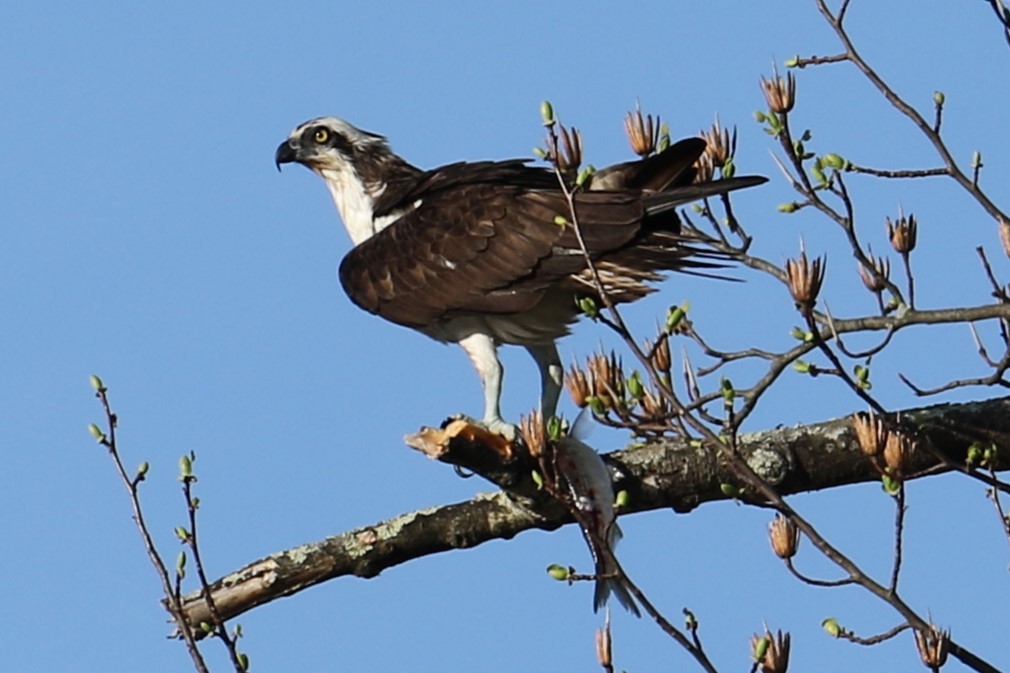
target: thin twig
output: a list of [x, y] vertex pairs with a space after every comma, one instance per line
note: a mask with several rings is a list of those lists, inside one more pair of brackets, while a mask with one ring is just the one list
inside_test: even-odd
[[221, 617], [214, 599], [211, 586], [205, 571], [198, 540], [197, 514], [198, 502], [192, 495], [192, 485], [196, 478], [183, 476], [183, 492], [187, 507], [189, 526], [189, 535], [187, 541], [193, 553], [194, 561], [201, 587], [202, 595], [213, 619], [213, 626], [215, 634], [223, 642], [236, 673], [242, 673], [246, 670], [241, 660], [236, 641], [228, 632], [227, 625]]
[[836, 580], [820, 580], [807, 576], [802, 573], [795, 567], [791, 558], [785, 560], [786, 567], [796, 578], [809, 585], [820, 587], [837, 587], [851, 585], [855, 583], [854, 579], [850, 577]]
[[892, 569], [890, 587], [890, 592], [896, 596], [897, 590], [903, 555], [903, 542], [904, 520], [906, 511], [905, 502], [905, 484], [901, 483], [895, 496], [894, 555]]
[[197, 645], [195, 636], [183, 610], [180, 593], [173, 585], [170, 575], [157, 549], [144, 517], [139, 498], [139, 484], [144, 478], [144, 474], [140, 473], [134, 478], [129, 477], [122, 462], [116, 439], [117, 416], [113, 413], [108, 399], [107, 390], [104, 386], [98, 386], [96, 393], [105, 413], [108, 432], [101, 440], [111, 456], [121, 480], [128, 492], [133, 512], [133, 518], [144, 544], [145, 549], [162, 585], [162, 589], [167, 599], [166, 604], [186, 645], [194, 666], [199, 673], [210, 673]]
[[853, 643], [866, 646], [872, 646], [888, 640], [911, 628], [912, 624], [904, 623], [893, 628], [888, 631], [878, 635], [869, 637], [860, 637], [848, 630], [842, 629], [838, 632], [838, 637]]

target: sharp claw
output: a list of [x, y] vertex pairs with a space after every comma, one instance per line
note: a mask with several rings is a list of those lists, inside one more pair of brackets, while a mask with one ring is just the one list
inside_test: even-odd
[[490, 431], [498, 434], [502, 436], [510, 442], [514, 442], [518, 435], [518, 430], [516, 426], [501, 419], [486, 420], [480, 424]]
[[457, 413], [449, 416], [443, 427], [449, 422], [459, 420], [481, 427], [491, 432], [502, 436], [509, 442], [515, 442], [519, 434], [518, 427], [499, 418], [479, 420], [473, 418], [465, 414]]

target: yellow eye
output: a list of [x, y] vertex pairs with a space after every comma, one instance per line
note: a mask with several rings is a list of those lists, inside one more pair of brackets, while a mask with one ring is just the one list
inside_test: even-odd
[[315, 142], [319, 144], [323, 144], [327, 143], [330, 138], [330, 133], [328, 129], [323, 128], [319, 128], [315, 130], [314, 137]]

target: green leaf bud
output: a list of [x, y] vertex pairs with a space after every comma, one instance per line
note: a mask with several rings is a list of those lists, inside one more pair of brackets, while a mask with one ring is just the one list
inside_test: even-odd
[[184, 455], [179, 459], [180, 477], [183, 478], [188, 478], [192, 476], [192, 458], [188, 455]]
[[579, 307], [583, 314], [592, 319], [599, 317], [599, 309], [595, 299], [587, 296], [579, 299], [578, 302]]
[[839, 637], [842, 632], [842, 629], [835, 618], [828, 618], [822, 621], [822, 628], [830, 635], [835, 638]]
[[838, 170], [844, 169], [847, 163], [841, 156], [836, 153], [829, 153], [823, 156], [823, 164], [831, 168]]
[[549, 101], [545, 100], [540, 105], [540, 115], [545, 126], [553, 126], [556, 122], [552, 105]]
[[567, 581], [571, 574], [570, 569], [564, 566], [557, 564], [551, 564], [547, 569], [548, 574], [554, 579], [560, 581]]
[[639, 372], [636, 369], [627, 380], [626, 384], [628, 392], [634, 401], [640, 400], [644, 397], [645, 391], [644, 386], [641, 380]]
[[736, 499], [740, 494], [740, 490], [735, 486], [731, 484], [727, 483], [720, 483], [720, 491], [727, 497]]

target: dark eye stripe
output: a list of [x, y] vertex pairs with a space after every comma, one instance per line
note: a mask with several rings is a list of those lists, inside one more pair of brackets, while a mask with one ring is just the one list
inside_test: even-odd
[[[302, 137], [302, 142], [304, 146], [315, 145], [323, 145], [337, 149], [343, 153], [350, 155], [353, 150], [352, 144], [340, 133], [324, 126], [314, 126], [305, 130]], [[317, 136], [320, 132], [325, 133], [327, 137], [321, 144]]]

